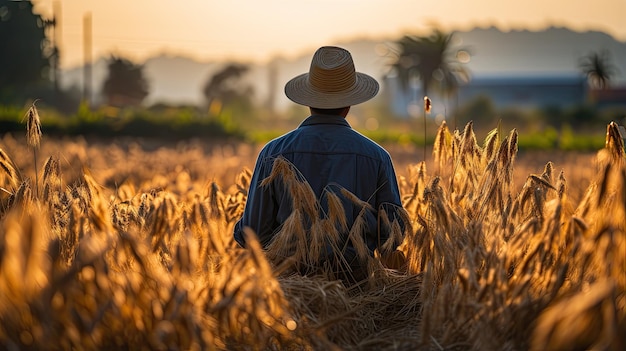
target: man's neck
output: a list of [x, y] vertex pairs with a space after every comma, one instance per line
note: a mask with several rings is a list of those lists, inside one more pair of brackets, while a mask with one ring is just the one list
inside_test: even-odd
[[323, 109], [315, 108], [311, 107], [309, 108], [312, 115], [328, 115], [344, 117], [345, 118], [348, 114], [350, 108], [349, 106], [347, 107], [332, 109]]

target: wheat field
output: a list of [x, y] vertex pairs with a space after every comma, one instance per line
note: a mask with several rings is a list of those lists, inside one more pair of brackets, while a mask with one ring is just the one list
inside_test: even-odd
[[[383, 252], [368, 260], [368, 279], [358, 285], [345, 285], [328, 270], [307, 277], [292, 273], [294, 267], [315, 262], [319, 253], [318, 241], [336, 242], [336, 228], [344, 226], [340, 207], [332, 207], [327, 217], [314, 219], [317, 203], [309, 188], [287, 164], [276, 161], [272, 175], [287, 183], [294, 201], [294, 212], [271, 247], [264, 251], [249, 232], [250, 248], [238, 248], [232, 238], [232, 227], [243, 211], [256, 149], [249, 145], [233, 143], [212, 147], [196, 141], [163, 147], [156, 144], [89, 142], [83, 139], [47, 140], [34, 120], [24, 138], [5, 134], [0, 143], [0, 348], [8, 350], [537, 350], [623, 350], [626, 346], [626, 168], [623, 142], [614, 123], [607, 126], [606, 148], [581, 160], [557, 166], [551, 161], [540, 166], [519, 161], [516, 130], [502, 136], [495, 129], [479, 143], [470, 123], [461, 131], [451, 131], [442, 123], [428, 162], [413, 162], [412, 151], [390, 149], [396, 165], [407, 221], [412, 224], [404, 234], [387, 220], [405, 260], [390, 260]], [[358, 239], [359, 218], [348, 231]], [[365, 208], [362, 199], [352, 199]]]

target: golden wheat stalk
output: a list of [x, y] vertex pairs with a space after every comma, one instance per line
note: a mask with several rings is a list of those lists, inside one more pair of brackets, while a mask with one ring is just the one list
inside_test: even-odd
[[4, 150], [0, 149], [0, 167], [5, 174], [4, 180], [8, 180], [8, 188], [7, 192], [10, 193], [16, 188], [18, 184], [22, 182], [22, 178], [17, 167], [16, 167], [14, 162]]
[[36, 197], [39, 198], [38, 188], [39, 180], [38, 182], [37, 157], [37, 150], [40, 146], [41, 138], [42, 134], [41, 129], [41, 123], [38, 111], [35, 105], [36, 100], [27, 111], [24, 117], [27, 126], [26, 130], [26, 134], [27, 144], [33, 151], [34, 164], [35, 172], [35, 180]]

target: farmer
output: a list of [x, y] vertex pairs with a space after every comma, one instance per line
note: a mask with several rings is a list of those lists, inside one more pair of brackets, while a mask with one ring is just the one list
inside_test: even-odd
[[[310, 185], [320, 203], [323, 213], [327, 213], [328, 205], [321, 200], [325, 190], [343, 188], [371, 205], [371, 209], [365, 214], [366, 228], [363, 234], [369, 254], [373, 255], [374, 250], [388, 239], [389, 230], [382, 230], [378, 218], [380, 208], [389, 211], [388, 217], [398, 218], [393, 211], [402, 208], [395, 171], [389, 154], [380, 146], [351, 128], [346, 119], [351, 106], [367, 101], [378, 93], [379, 86], [376, 80], [368, 75], [356, 71], [351, 55], [346, 49], [328, 46], [319, 48], [313, 56], [309, 72], [299, 75], [287, 82], [284, 89], [287, 97], [295, 103], [309, 107], [311, 115], [302, 122], [298, 128], [269, 142], [259, 154], [252, 177], [244, 212], [234, 229], [234, 239], [245, 248], [244, 228], [248, 227], [254, 231], [263, 247], [266, 249], [292, 211], [291, 199], [287, 190], [268, 186], [261, 186], [261, 182], [270, 175], [275, 160], [280, 156], [290, 162]], [[347, 233], [343, 233], [346, 248], [342, 253], [351, 270], [351, 276], [357, 280], [365, 278], [367, 270], [363, 262], [357, 259], [353, 245], [347, 238]], [[361, 207], [342, 197], [344, 209], [349, 229], [361, 211]]]

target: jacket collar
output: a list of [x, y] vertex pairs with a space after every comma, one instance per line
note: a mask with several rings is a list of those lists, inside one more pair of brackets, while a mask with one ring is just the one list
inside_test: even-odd
[[349, 124], [345, 118], [341, 116], [329, 115], [311, 115], [302, 122], [299, 127], [314, 125], [321, 124], [329, 124], [345, 126], [351, 128], [350, 124]]

